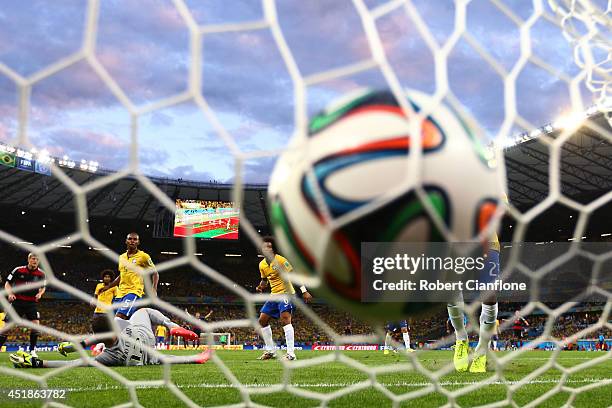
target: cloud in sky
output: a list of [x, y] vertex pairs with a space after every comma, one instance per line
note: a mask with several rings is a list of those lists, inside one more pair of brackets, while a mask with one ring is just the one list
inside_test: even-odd
[[[269, 30], [204, 35], [201, 91], [218, 118], [242, 151], [273, 150], [285, 146], [294, 128], [295, 97], [293, 81]], [[123, 1], [111, 0], [101, 2], [96, 54], [101, 62], [134, 104], [142, 105], [186, 90], [190, 62], [188, 29], [169, 0]], [[36, 84], [32, 91], [30, 134], [35, 145], [78, 159], [97, 160], [106, 168], [122, 168], [129, 161], [130, 129], [129, 115], [88, 64], [82, 61]], [[146, 174], [180, 178], [232, 180], [235, 161], [226, 145], [192, 102], [153, 112], [139, 119], [139, 152], [141, 165]], [[309, 75], [371, 58], [368, 40], [356, 9], [350, 1], [315, 1], [285, 0], [276, 2], [280, 26], [301, 74]], [[0, 11], [0, 61], [25, 76], [77, 50], [82, 41], [86, 4], [67, 0], [50, 2], [39, 0], [30, 2], [6, 1]], [[463, 38], [450, 53], [448, 61], [448, 79], [451, 90], [491, 136], [497, 132], [504, 115], [502, 79]], [[432, 93], [436, 88], [434, 57], [403, 7], [379, 19], [376, 24], [387, 57], [402, 86]], [[517, 95], [518, 112], [535, 125], [545, 124], [570, 107], [566, 84], [530, 62], [518, 76]], [[518, 30], [508, 17], [488, 2], [472, 1], [467, 8], [467, 31], [508, 71], [520, 56]], [[260, 1], [235, 0], [229, 8], [226, 0], [202, 1], [192, 0], [186, 2], [198, 24], [218, 24], [262, 20], [263, 12]], [[578, 72], [569, 46], [557, 26], [540, 19], [531, 30], [533, 52], [560, 72], [574, 75]], [[386, 84], [379, 69], [372, 70], [309, 87], [306, 109], [312, 115], [344, 92], [363, 86], [379, 88]], [[412, 2], [438, 43], [443, 44], [453, 32], [455, 9], [451, 1], [416, 0]], [[15, 85], [0, 75], [0, 141], [8, 141], [14, 134], [16, 115]], [[263, 160], [245, 167], [246, 181], [259, 182], [266, 180], [275, 160]], [[533, 11], [523, 0], [505, 0], [505, 4], [524, 21]], [[370, 10], [386, 1], [368, 0]]]

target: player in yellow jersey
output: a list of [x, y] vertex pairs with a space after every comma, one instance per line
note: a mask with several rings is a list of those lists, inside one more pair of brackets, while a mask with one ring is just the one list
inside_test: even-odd
[[144, 275], [152, 274], [152, 289], [156, 293], [159, 277], [151, 258], [147, 253], [138, 249], [140, 243], [138, 233], [132, 232], [126, 236], [126, 244], [127, 248], [126, 252], [120, 255], [118, 269], [120, 273], [118, 277], [103, 290], [107, 290], [118, 285], [118, 290], [113, 303], [118, 305], [116, 316], [123, 319], [129, 319], [138, 308], [133, 305], [144, 296]]
[[158, 325], [155, 330], [156, 342], [158, 346], [161, 346], [165, 345], [166, 341], [167, 329], [166, 327], [162, 325]]
[[[260, 311], [259, 322], [265, 345], [265, 352], [258, 359], [265, 360], [276, 358], [275, 346], [270, 325], [270, 318], [280, 319], [284, 330], [287, 347], [287, 353], [284, 357], [285, 360], [291, 361], [296, 359], [294, 348], [294, 329], [292, 325], [291, 318], [294, 307], [288, 296], [294, 295], [295, 291], [292, 284], [282, 278], [281, 271], [288, 273], [293, 269], [289, 261], [277, 253], [274, 237], [263, 237], [263, 244], [261, 250], [264, 258], [259, 265], [261, 280], [256, 289], [257, 292], [263, 292], [269, 285], [272, 295], [278, 296], [279, 300], [267, 300]], [[300, 289], [305, 302], [309, 303], [313, 298], [303, 285]]]
[[[473, 373], [486, 373], [486, 366], [488, 346], [497, 321], [498, 311], [498, 306], [496, 293], [484, 293], [479, 321], [479, 340], [474, 350], [474, 356], [471, 366], [469, 362], [469, 342], [463, 315], [464, 304], [462, 294], [459, 292], [457, 301], [447, 305], [449, 319], [455, 330], [456, 340], [454, 355], [454, 364], [456, 371], [463, 372], [468, 370]], [[489, 241], [485, 243], [484, 266], [480, 271], [480, 282], [493, 282], [500, 276], [500, 244], [497, 234], [493, 233]], [[481, 211], [479, 218], [479, 227], [482, 231], [490, 220], [496, 208], [492, 202], [487, 211]]]
[[[114, 272], [110, 269], [106, 269], [101, 272], [101, 276], [102, 282], [97, 284], [94, 293], [94, 297], [97, 301], [96, 308], [94, 312], [94, 319], [98, 317], [102, 317], [112, 304], [113, 300], [116, 296], [118, 288], [117, 287], [113, 287], [107, 290], [103, 290], [105, 286], [109, 285], [113, 280], [114, 276]], [[107, 307], [103, 306], [106, 305]]]

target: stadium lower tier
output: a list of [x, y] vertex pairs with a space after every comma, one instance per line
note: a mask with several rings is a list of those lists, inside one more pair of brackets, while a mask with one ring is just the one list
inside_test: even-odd
[[[41, 324], [68, 334], [90, 334], [90, 325], [93, 309], [89, 304], [64, 301], [43, 300], [39, 305]], [[500, 341], [507, 342], [509, 347], [516, 346], [542, 335], [548, 317], [544, 315], [525, 316], [530, 325], [521, 329], [519, 337], [513, 326], [503, 322], [504, 316], [510, 317], [510, 310], [515, 310], [516, 305], [501, 305], [500, 317], [505, 328], [500, 334]], [[448, 335], [446, 310], [444, 309], [436, 314], [418, 319], [410, 319], [410, 334], [412, 343], [421, 343], [425, 345]], [[329, 326], [339, 334], [369, 334], [374, 331], [373, 327], [343, 312], [338, 311], [326, 305], [312, 305], [313, 311]], [[589, 327], [598, 321], [601, 315], [601, 310], [597, 311], [598, 307], [583, 306], [590, 311], [582, 311], [564, 314], [555, 321], [551, 335], [557, 339], [562, 339]], [[212, 310], [211, 321], [234, 320], [246, 319], [246, 313], [242, 305], [215, 304], [176, 304], [182, 310], [187, 310], [193, 317], [197, 312], [204, 316]], [[310, 320], [298, 310], [293, 317], [296, 342], [309, 346], [316, 344], [331, 344], [331, 339], [315, 322]], [[215, 331], [231, 334], [232, 344], [251, 345], [261, 344], [261, 337], [251, 328], [219, 327]], [[13, 327], [8, 332], [8, 343], [29, 343], [29, 328]], [[612, 338], [612, 331], [606, 328], [586, 334], [582, 339], [596, 339], [601, 335], [608, 339]], [[284, 343], [283, 331], [279, 321], [272, 324], [274, 338], [279, 345]], [[55, 342], [65, 340], [41, 332], [40, 342]], [[469, 324], [467, 328], [473, 338], [477, 337], [478, 330]], [[173, 320], [189, 328], [188, 322], [182, 321], [180, 317], [174, 316]]]

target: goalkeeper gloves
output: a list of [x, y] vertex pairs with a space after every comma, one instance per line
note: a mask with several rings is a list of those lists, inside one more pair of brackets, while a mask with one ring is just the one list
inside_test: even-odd
[[68, 353], [76, 352], [76, 349], [73, 343], [69, 342], [60, 342], [58, 346], [58, 352], [64, 356], [67, 356]]
[[43, 367], [43, 361], [37, 358], [32, 356], [31, 354], [21, 350], [20, 350], [15, 353], [10, 355], [10, 360], [13, 364], [15, 368], [39, 368]]

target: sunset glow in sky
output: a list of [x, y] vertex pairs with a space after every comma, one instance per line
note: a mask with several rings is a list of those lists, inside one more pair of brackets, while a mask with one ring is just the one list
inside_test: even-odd
[[[269, 28], [248, 31], [204, 34], [202, 48], [202, 95], [241, 151], [277, 150], [285, 147], [294, 130], [294, 84]], [[191, 57], [187, 25], [171, 1], [153, 0], [101, 0], [96, 45], [97, 58], [136, 107], [186, 91]], [[127, 165], [131, 140], [129, 115], [88, 63], [83, 60], [37, 83], [32, 89], [28, 133], [32, 144], [54, 156], [98, 161], [103, 169], [120, 169]], [[139, 122], [139, 156], [141, 169], [147, 175], [205, 181], [231, 182], [234, 176], [234, 156], [195, 103], [191, 101], [143, 115]], [[302, 77], [365, 60], [372, 55], [359, 13], [351, 1], [316, 1], [284, 0], [275, 2], [280, 26]], [[0, 9], [0, 61], [24, 78], [79, 49], [83, 40], [87, 3], [70, 0], [9, 1], [4, 1]], [[535, 126], [545, 125], [570, 108], [569, 85], [558, 76], [575, 77], [580, 71], [573, 61], [572, 48], [557, 26], [540, 16], [530, 29], [532, 53], [555, 70], [554, 74], [529, 61], [518, 76], [516, 86], [518, 114]], [[451, 91], [481, 125], [491, 139], [496, 135], [505, 116], [503, 79], [462, 36], [448, 56], [448, 80]], [[436, 89], [434, 56], [403, 6], [376, 20], [384, 51], [401, 85], [433, 94]], [[487, 0], [475, 0], [467, 5], [467, 33], [508, 72], [520, 57], [519, 27]], [[199, 25], [211, 25], [264, 20], [264, 8], [259, 1], [195, 0], [185, 2]], [[339, 95], [363, 86], [384, 87], [386, 83], [379, 69], [372, 70], [309, 87], [307, 105], [310, 115], [320, 110]], [[452, 1], [417, 0], [412, 3], [436, 41], [442, 45], [452, 34], [456, 8]], [[17, 87], [7, 76], [0, 74], [0, 142], [9, 143], [17, 136]], [[267, 182], [275, 157], [265, 157], [246, 161], [244, 179], [248, 182]], [[535, 12], [529, 0], [502, 1], [519, 18], [525, 21]], [[583, 87], [583, 104], [592, 105], [594, 96]], [[365, 1], [366, 6], [372, 11], [384, 1]], [[552, 15], [545, 2], [542, 9]], [[515, 134], [525, 130], [516, 125]]]

